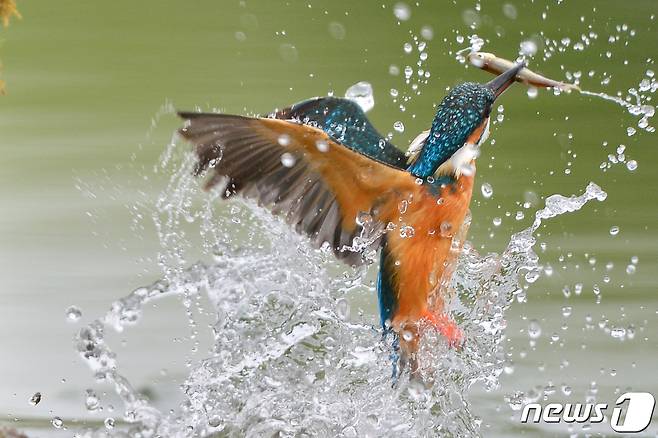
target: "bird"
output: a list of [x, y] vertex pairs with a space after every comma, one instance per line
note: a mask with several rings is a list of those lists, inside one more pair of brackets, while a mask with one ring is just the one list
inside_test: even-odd
[[487, 83], [466, 82], [453, 87], [438, 105], [430, 128], [415, 138], [406, 154], [378, 132], [357, 103], [351, 100], [332, 96], [312, 98], [272, 112], [262, 118], [220, 113], [178, 112], [184, 123], [178, 134], [193, 145], [198, 159], [194, 171], [195, 175], [209, 174], [204, 189], [219, 188], [222, 199], [239, 195], [254, 200], [286, 220], [297, 232], [307, 235], [317, 247], [330, 248], [338, 259], [353, 267], [368, 262], [368, 254], [379, 251], [379, 267], [376, 284], [382, 332], [392, 335], [394, 348], [400, 361], [399, 371], [407, 364], [417, 370], [416, 355], [421, 334], [427, 329], [435, 328], [452, 347], [460, 348], [464, 341], [460, 327], [446, 312], [440, 286], [451, 273], [446, 268], [451, 259], [451, 249], [469, 209], [475, 177], [475, 162], [480, 146], [488, 137], [492, 105], [514, 81], [525, 64], [520, 62]]

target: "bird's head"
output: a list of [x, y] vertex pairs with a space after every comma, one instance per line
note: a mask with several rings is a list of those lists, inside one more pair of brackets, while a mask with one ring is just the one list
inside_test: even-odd
[[422, 142], [418, 142], [417, 150], [411, 152], [409, 171], [417, 177], [425, 178], [439, 174], [454, 176], [467, 172], [471, 161], [477, 156], [479, 145], [483, 143], [488, 136], [489, 120], [491, 109], [497, 98], [513, 83], [518, 72], [525, 66], [522, 62], [485, 84], [473, 83], [463, 83], [453, 88], [440, 104], [428, 135]]

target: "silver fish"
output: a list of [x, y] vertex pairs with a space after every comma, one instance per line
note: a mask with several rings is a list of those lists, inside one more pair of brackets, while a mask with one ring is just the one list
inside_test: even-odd
[[[471, 52], [468, 56], [469, 62], [476, 67], [495, 74], [499, 74], [513, 67], [515, 63], [506, 59], [498, 57], [492, 53], [480, 52]], [[580, 92], [582, 90], [577, 85], [553, 80], [545, 77], [526, 68], [524, 68], [516, 77], [516, 81], [532, 85], [537, 87], [550, 88], [556, 88], [562, 91], [576, 91]]]

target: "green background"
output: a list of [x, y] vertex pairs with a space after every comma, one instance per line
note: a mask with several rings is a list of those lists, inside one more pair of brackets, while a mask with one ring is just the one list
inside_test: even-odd
[[[488, 41], [484, 49], [512, 59], [524, 39], [576, 40], [592, 31], [599, 35], [581, 52], [569, 48], [544, 62], [538, 55], [531, 67], [562, 81], [566, 71], [582, 71], [581, 88], [613, 94], [636, 87], [648, 69], [655, 70], [658, 2], [652, 1], [482, 2], [475, 31], [464, 20], [476, 3], [460, 1], [422, 1], [411, 7], [411, 20], [398, 23], [392, 12], [394, 2], [310, 1], [67, 1], [33, 0], [17, 2], [23, 18], [0, 32], [0, 53], [8, 94], [0, 97], [0, 330], [1, 364], [0, 421], [49, 419], [53, 415], [84, 419], [82, 389], [92, 383], [90, 372], [78, 362], [69, 340], [76, 328], [65, 321], [64, 310], [73, 303], [83, 308], [85, 318], [96, 318], [117, 298], [162, 276], [156, 261], [159, 243], [147, 219], [141, 227], [133, 226], [134, 203], [158, 196], [169, 177], [153, 170], [179, 122], [169, 109], [213, 109], [242, 114], [262, 113], [312, 96], [343, 93], [353, 83], [364, 80], [374, 85], [376, 106], [368, 115], [382, 132], [390, 132], [396, 119], [405, 122], [405, 132], [392, 138], [401, 148], [431, 123], [435, 107], [450, 86], [462, 81], [488, 81], [492, 75], [457, 63], [453, 52], [467, 46], [456, 38], [476, 33]], [[521, 205], [532, 191], [541, 199], [553, 193], [580, 194], [591, 180], [608, 192], [608, 199], [550, 222], [538, 238], [548, 245], [541, 262], [554, 267], [554, 274], [535, 283], [528, 292], [529, 302], [510, 308], [509, 352], [517, 367], [498, 393], [476, 395], [474, 403], [485, 419], [484, 435], [517, 432], [501, 394], [538, 385], [568, 383], [580, 397], [595, 379], [612, 394], [616, 386], [640, 385], [639, 390], [657, 390], [656, 376], [639, 377], [655, 369], [656, 354], [657, 187], [655, 135], [640, 131], [630, 138], [625, 131], [639, 120], [613, 103], [575, 93], [557, 96], [543, 89], [536, 99], [529, 99], [524, 86], [514, 86], [501, 99], [506, 119], [491, 130], [495, 145], [486, 144], [479, 160], [470, 239], [482, 252], [503, 250], [511, 234], [528, 226], [541, 202], [525, 210]], [[179, 369], [168, 382], [184, 377], [185, 343], [171, 343], [176, 334], [187, 330], [184, 314], [177, 303], [164, 303], [153, 314], [149, 324], [132, 332], [124, 354], [133, 365], [129, 377], [147, 386], [159, 380], [159, 368]], [[388, 90], [409, 90], [402, 77], [389, 74], [389, 65], [415, 65], [419, 53], [405, 54], [402, 47], [427, 24], [435, 34], [427, 46], [430, 80], [400, 113]], [[618, 325], [635, 324], [639, 334], [624, 344], [598, 329], [584, 330], [585, 314]], [[521, 359], [517, 353], [527, 346], [527, 318], [541, 320], [544, 334], [536, 351]], [[636, 159], [639, 168], [631, 173], [622, 162], [604, 173], [598, 165], [624, 143], [627, 159]], [[37, 389], [49, 395], [37, 408], [30, 407], [26, 401]], [[583, 295], [564, 298], [562, 288], [583, 282]], [[574, 306], [568, 330], [562, 330], [561, 306]], [[328, 31], [333, 21], [344, 27], [345, 37], [339, 40]], [[493, 186], [494, 196], [485, 200], [478, 188], [485, 181]], [[632, 256], [640, 258], [634, 276], [624, 272]], [[513, 20], [503, 12], [504, 3], [513, 3], [518, 16]], [[602, 290], [602, 304], [596, 304], [592, 289], [595, 282]], [[547, 337], [559, 331], [566, 344], [562, 348]], [[492, 227], [493, 217], [503, 217], [501, 227]], [[612, 225], [621, 228], [617, 236], [608, 234]], [[294, 57], [281, 45], [294, 45]], [[514, 220], [517, 211], [524, 211], [525, 219]], [[525, 433], [554, 434], [530, 428]], [[609, 86], [601, 85], [604, 75], [611, 78]]]

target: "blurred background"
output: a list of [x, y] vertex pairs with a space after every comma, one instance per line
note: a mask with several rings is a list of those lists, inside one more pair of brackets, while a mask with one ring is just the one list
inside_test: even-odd
[[[85, 407], [85, 389], [97, 384], [74, 350], [72, 340], [81, 323], [101, 316], [114, 300], [163, 276], [158, 261], [160, 242], [148, 214], [148, 199], [156, 200], [170, 177], [156, 168], [179, 123], [172, 109], [215, 109], [238, 114], [264, 113], [306, 98], [333, 93], [340, 96], [355, 82], [366, 81], [373, 85], [375, 105], [368, 117], [402, 149], [422, 130], [427, 129], [447, 88], [464, 81], [489, 81], [489, 74], [456, 61], [456, 52], [469, 46], [469, 35], [485, 39], [485, 50], [513, 60], [523, 41], [532, 41], [539, 48], [530, 66], [555, 80], [578, 81], [583, 89], [625, 98], [631, 89], [642, 90], [642, 80], [652, 82], [658, 38], [655, 0], [615, 1], [420, 1], [396, 6], [396, 2], [238, 0], [181, 2], [171, 0], [94, 2], [33, 0], [16, 3], [23, 17], [0, 31], [0, 58], [8, 95], [0, 97], [0, 423], [43, 436], [70, 436], [77, 426], [99, 424], [108, 413], [89, 414]], [[488, 393], [476, 389], [471, 401], [482, 418], [484, 435], [554, 436], [554, 428], [519, 427], [505, 397], [515, 391], [551, 387], [580, 401], [595, 388], [598, 399], [610, 403], [628, 387], [658, 394], [657, 280], [658, 212], [655, 135], [637, 126], [640, 119], [613, 102], [576, 93], [558, 95], [542, 89], [535, 98], [524, 86], [514, 86], [501, 99], [491, 137], [479, 160], [470, 239], [481, 253], [503, 251], [512, 233], [528, 227], [548, 194], [580, 194], [591, 180], [608, 192], [608, 199], [552, 221], [538, 233], [543, 250], [537, 249], [548, 272], [529, 288], [526, 302], [513, 305], [508, 315], [509, 374], [502, 375], [500, 390]], [[178, 388], [190, 364], [204, 356], [210, 344], [209, 330], [201, 330], [199, 352], [193, 352], [185, 309], [173, 298], [150, 306], [143, 322], [128, 333], [109, 335], [122, 359], [125, 375], [160, 407], [176, 406], [183, 397]], [[405, 83], [404, 68], [420, 61], [414, 37], [426, 42], [428, 81], [416, 91]], [[528, 326], [537, 323], [543, 332], [535, 347], [529, 347]], [[68, 317], [67, 309], [74, 304], [83, 312], [79, 321]], [[52, 418], [61, 417], [70, 430], [53, 428]], [[375, 297], [363, 298], [364, 309], [374, 311]], [[27, 402], [36, 391], [43, 395], [37, 407]], [[656, 434], [655, 423], [646, 433]], [[393, 128], [399, 120], [405, 130]], [[403, 47], [412, 42], [411, 54]]]

